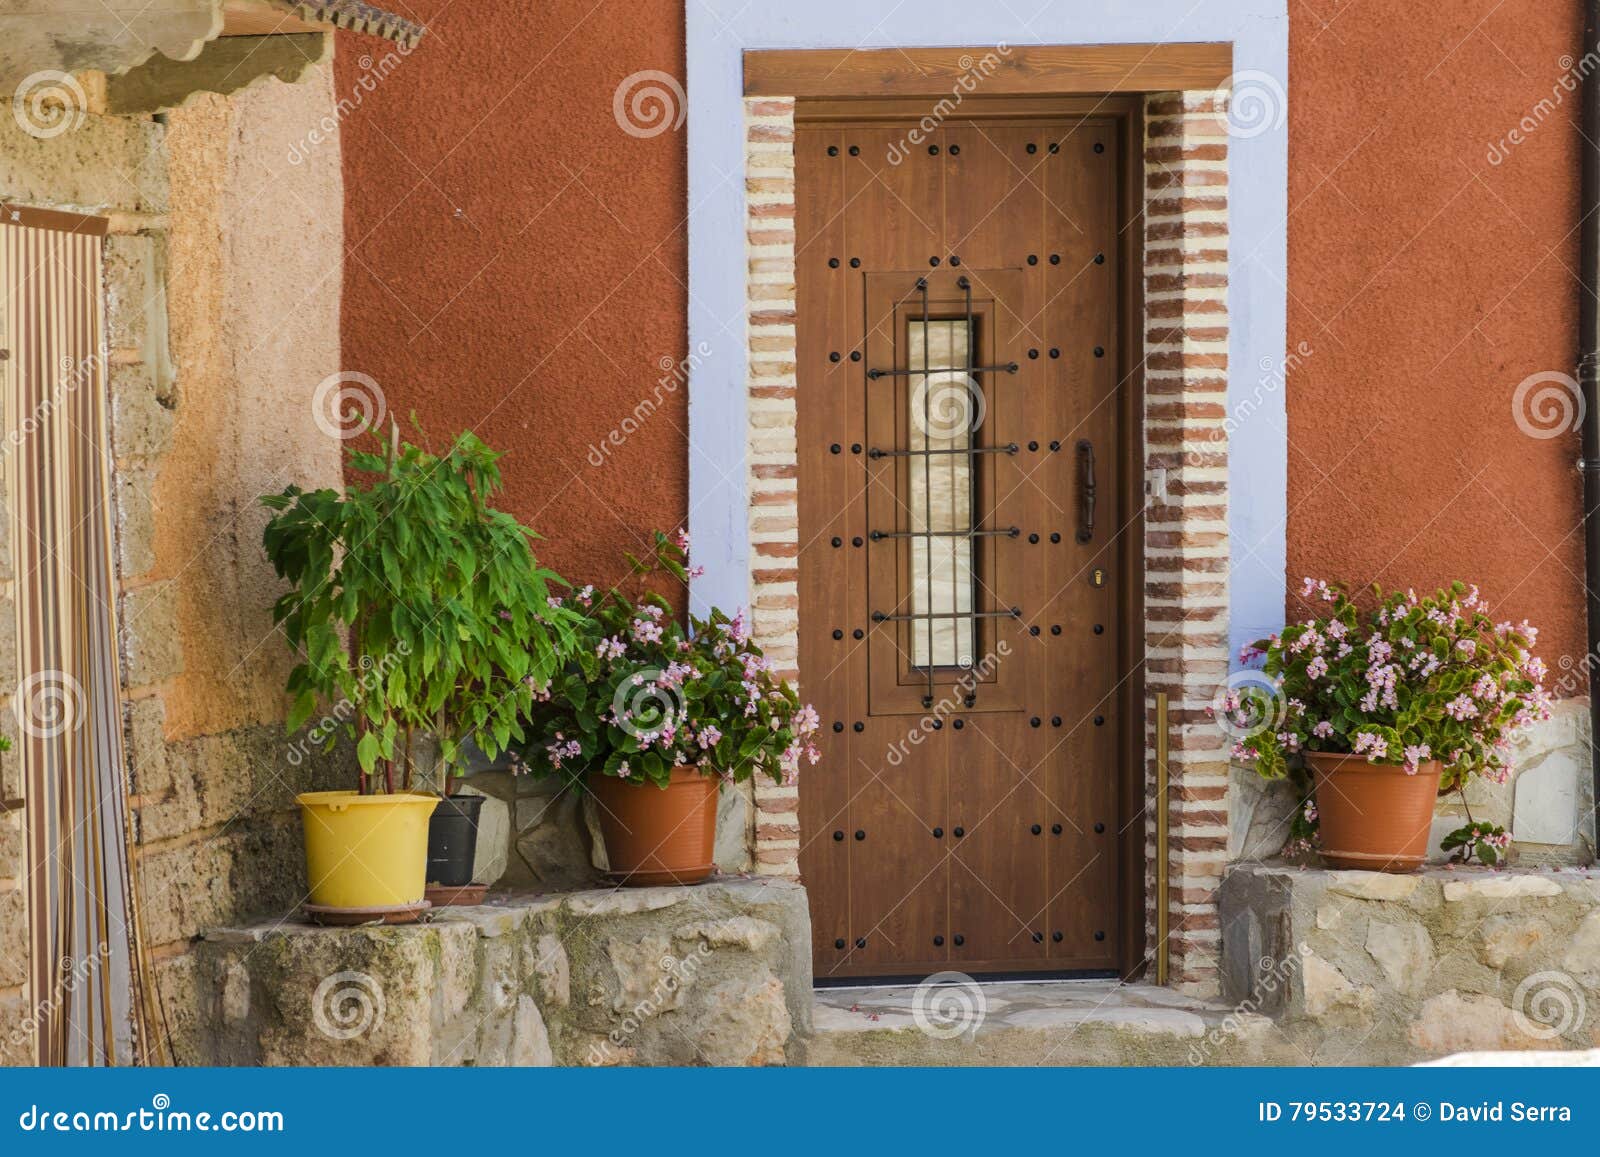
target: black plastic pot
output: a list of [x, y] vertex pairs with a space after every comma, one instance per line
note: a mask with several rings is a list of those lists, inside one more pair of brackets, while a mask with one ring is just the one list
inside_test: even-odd
[[471, 884], [478, 837], [478, 820], [484, 797], [477, 795], [463, 795], [442, 798], [432, 814], [429, 825], [426, 878], [428, 883], [456, 887]]

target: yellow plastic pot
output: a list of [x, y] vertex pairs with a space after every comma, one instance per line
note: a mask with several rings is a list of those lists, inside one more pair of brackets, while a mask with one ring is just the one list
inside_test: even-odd
[[311, 904], [336, 908], [378, 908], [416, 904], [424, 898], [429, 818], [438, 802], [437, 796], [409, 793], [361, 795], [352, 791], [301, 793], [295, 798], [301, 809]]

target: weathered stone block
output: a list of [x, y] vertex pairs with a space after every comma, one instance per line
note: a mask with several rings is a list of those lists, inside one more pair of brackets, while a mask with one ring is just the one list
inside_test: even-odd
[[132, 790], [135, 795], [158, 796], [171, 790], [171, 782], [165, 733], [165, 705], [159, 695], [128, 701], [125, 707], [125, 742]]
[[1369, 923], [1366, 940], [1366, 950], [1380, 966], [1389, 984], [1399, 991], [1416, 993], [1426, 982], [1427, 974], [1434, 965], [1434, 946], [1431, 937], [1421, 924], [1411, 920], [1391, 923], [1374, 919]]
[[75, 205], [94, 210], [117, 209], [147, 213], [165, 213], [168, 207], [167, 167], [159, 158], [166, 128], [148, 119], [85, 115], [72, 130], [50, 137], [31, 136], [10, 116], [0, 119], [0, 190], [8, 201], [45, 205]]
[[165, 307], [160, 298], [157, 264], [158, 241], [151, 234], [108, 236], [104, 243], [103, 271], [106, 307], [105, 314], [107, 342], [112, 349], [144, 349], [149, 329], [149, 318], [153, 309]]
[[[0, 879], [20, 879], [23, 873], [24, 845], [25, 841], [22, 823], [22, 811], [0, 812]], [[15, 780], [15, 773], [8, 771], [8, 786]]]
[[183, 666], [179, 620], [179, 595], [177, 585], [169, 581], [143, 587], [124, 595], [121, 628], [127, 647], [127, 670], [125, 676], [128, 687], [139, 687], [161, 682], [181, 672]]
[[119, 462], [137, 458], [159, 458], [170, 448], [176, 417], [174, 400], [171, 394], [158, 391], [152, 369], [145, 363], [112, 365], [109, 376], [109, 386], [112, 402], [115, 454]]
[[120, 575], [124, 580], [137, 578], [149, 573], [156, 565], [155, 540], [157, 511], [155, 501], [156, 467], [152, 462], [138, 461], [119, 465], [113, 475], [118, 521], [117, 543], [119, 552]]
[[1577, 841], [1579, 760], [1574, 754], [1559, 750], [1547, 756], [1536, 765], [1522, 770], [1515, 780], [1515, 807], [1511, 828], [1517, 842], [1556, 845], [1569, 845]]
[[20, 986], [26, 978], [29, 955], [25, 895], [18, 881], [0, 891], [0, 988]]

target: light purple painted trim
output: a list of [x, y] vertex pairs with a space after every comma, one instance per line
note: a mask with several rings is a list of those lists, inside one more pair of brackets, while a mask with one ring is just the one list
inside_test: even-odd
[[1230, 446], [1231, 640], [1233, 647], [1281, 626], [1285, 602], [1287, 432], [1282, 375], [1286, 342], [1288, 17], [1285, 0], [1147, 0], [1137, 5], [1090, 0], [1030, 0], [1014, 5], [976, 5], [967, 0], [926, 0], [900, 5], [844, 0], [769, 3], [764, 0], [686, 0], [689, 179], [689, 344], [711, 351], [692, 372], [689, 389], [690, 513], [696, 560], [707, 569], [692, 587], [696, 610], [748, 604], [749, 545], [746, 518], [746, 275], [743, 176], [742, 52], [747, 49], [1209, 41], [1232, 41], [1238, 87], [1266, 96], [1263, 121], [1245, 120], [1230, 147], [1230, 408], [1235, 415]]

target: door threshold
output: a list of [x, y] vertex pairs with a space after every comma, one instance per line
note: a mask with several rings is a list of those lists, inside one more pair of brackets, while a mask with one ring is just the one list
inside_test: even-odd
[[[984, 972], [968, 974], [951, 971], [979, 984], [1059, 984], [1065, 982], [1099, 983], [1118, 980], [1118, 973], [1113, 970], [1080, 970], [1009, 972]], [[935, 974], [904, 976], [813, 978], [813, 990], [885, 989], [919, 987]]]

